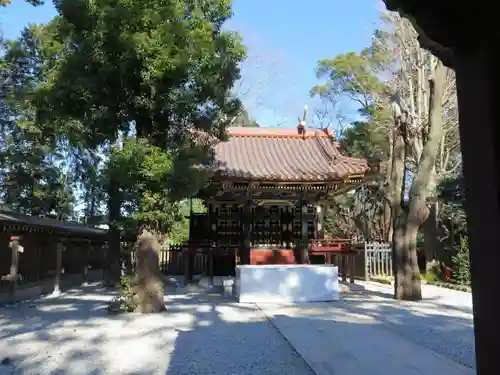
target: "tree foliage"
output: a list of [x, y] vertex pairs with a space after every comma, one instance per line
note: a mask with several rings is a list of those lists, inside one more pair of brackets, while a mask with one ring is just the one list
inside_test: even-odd
[[240, 113], [238, 113], [231, 123], [231, 126], [253, 127], [259, 127], [260, 125], [255, 120], [250, 117], [250, 115], [247, 110], [243, 107], [242, 106]]
[[[240, 63], [245, 59], [246, 51], [238, 34], [224, 29], [224, 24], [232, 15], [231, 0], [202, 1], [188, 0], [169, 2], [154, 0], [98, 0], [94, 1], [56, 0], [56, 18], [45, 25], [27, 27], [19, 39], [6, 44], [0, 68], [2, 89], [1, 106], [2, 140], [5, 145], [1, 154], [2, 199], [13, 209], [41, 215], [56, 215], [62, 218], [80, 201], [86, 221], [95, 223], [107, 221], [111, 226], [110, 263], [118, 264], [120, 230], [147, 228], [160, 237], [167, 237], [178, 222], [184, 222], [181, 203], [184, 198], [195, 194], [205, 178], [195, 167], [211, 161], [213, 141], [224, 137], [226, 127], [240, 112], [241, 103], [233, 94], [234, 83], [240, 78]], [[247, 113], [243, 119], [254, 126]], [[70, 194], [77, 189], [78, 197]]]
[[453, 277], [455, 282], [464, 285], [470, 285], [471, 280], [470, 269], [469, 249], [467, 237], [461, 237], [459, 249], [457, 253], [453, 258], [454, 268], [454, 272]]
[[[38, 109], [38, 118], [43, 124], [56, 120], [76, 124], [71, 130], [72, 139], [78, 139], [88, 149], [107, 144], [110, 156], [106, 174], [109, 197], [114, 202], [110, 220], [116, 220], [123, 204], [134, 208], [137, 218], [158, 223], [165, 210], [164, 194], [170, 192], [176, 197], [179, 192], [172, 187], [164, 188], [168, 180], [164, 175], [140, 172], [142, 167], [130, 165], [130, 161], [138, 155], [148, 155], [168, 171], [182, 172], [184, 176], [191, 165], [205, 161], [208, 152], [197, 152], [187, 134], [192, 130], [199, 130], [219, 136], [224, 128], [223, 116], [238, 112], [240, 103], [229, 94], [235, 80], [239, 78], [239, 63], [245, 56], [245, 51], [237, 34], [222, 30], [222, 25], [231, 15], [230, 1], [217, 1], [206, 4], [193, 1], [182, 1], [174, 4], [156, 1], [100, 1], [94, 2], [56, 1], [59, 16], [52, 22], [59, 32], [55, 39], [61, 46], [58, 64], [51, 69], [48, 81], [37, 91], [37, 101], [42, 104]], [[141, 204], [121, 200], [130, 197], [129, 190], [120, 187], [122, 178], [129, 178], [125, 183], [129, 187], [140, 182]], [[122, 148], [109, 145], [116, 142], [119, 133], [138, 140], [134, 143], [127, 140]], [[137, 163], [147, 163], [149, 159], [137, 158]], [[125, 163], [129, 170], [127, 174], [121, 175]], [[184, 168], [173, 168], [180, 163]], [[173, 181], [178, 177], [170, 176]]]
[[168, 180], [172, 167], [172, 157], [160, 148], [150, 144], [144, 139], [126, 139], [122, 148], [116, 148], [111, 151], [105, 174], [109, 177], [106, 182], [115, 181], [118, 185], [114, 187], [119, 191], [123, 209], [127, 215], [132, 217], [138, 222], [147, 223], [160, 233], [168, 233], [179, 214], [177, 203], [169, 199]]
[[[323, 82], [312, 89], [311, 94], [334, 107], [345, 102], [356, 109], [350, 124], [342, 130], [339, 138], [344, 150], [349, 154], [370, 159], [381, 159], [387, 162], [385, 177], [356, 191], [350, 199], [338, 198], [344, 206], [340, 212], [350, 212], [351, 231], [362, 231], [365, 239], [372, 239], [373, 230], [367, 231], [369, 227], [390, 228], [382, 232], [384, 240], [393, 242], [397, 270], [395, 297], [405, 299], [420, 299], [419, 268], [417, 258], [417, 234], [422, 224], [429, 223], [424, 229], [435, 229], [443, 208], [436, 194], [436, 186], [442, 178], [453, 176], [460, 168], [461, 163], [457, 127], [457, 110], [454, 75], [427, 51], [420, 48], [415, 31], [409, 22], [396, 14], [382, 13], [382, 27], [374, 33], [371, 45], [358, 53], [351, 52], [318, 61], [317, 75]], [[425, 258], [432, 260], [435, 255], [428, 250], [436, 247], [426, 240]], [[427, 240], [432, 237], [439, 243], [438, 235], [435, 231], [424, 236]]]
[[45, 43], [46, 37], [52, 31], [43, 27], [31, 25], [24, 30], [19, 40], [4, 43], [4, 52], [1, 66], [2, 78], [1, 117], [1, 137], [3, 146], [0, 152], [0, 178], [2, 182], [0, 192], [5, 208], [22, 213], [45, 217], [53, 217], [66, 220], [72, 216], [75, 201], [72, 189], [73, 175], [66, 170], [64, 151], [62, 145], [55, 136], [53, 126], [36, 123], [36, 108], [32, 98], [37, 86], [43, 81], [48, 59], [53, 56], [54, 52], [49, 44]]
[[350, 126], [345, 128], [341, 134], [340, 145], [341, 148], [344, 153], [350, 156], [362, 157], [368, 160], [388, 160], [389, 154], [389, 145], [387, 141], [387, 134], [384, 134], [384, 131], [380, 131], [380, 125], [374, 121], [355, 121]]
[[[340, 130], [339, 135], [340, 147], [345, 154], [352, 156], [365, 158], [371, 161], [379, 161], [387, 163], [390, 156], [390, 116], [387, 105], [387, 97], [388, 85], [378, 77], [385, 67], [386, 55], [375, 46], [367, 48], [358, 53], [352, 52], [338, 55], [331, 59], [323, 59], [319, 61], [316, 69], [317, 77], [323, 81], [311, 89], [311, 95], [318, 98], [329, 108], [335, 108], [346, 100], [355, 104], [356, 114], [349, 125]], [[351, 195], [337, 197], [329, 212], [327, 220], [333, 227], [342, 227], [345, 235], [349, 236], [349, 233], [358, 233], [358, 238], [368, 240], [387, 240], [390, 233], [390, 214], [386, 199], [385, 182], [383, 177], [368, 186], [362, 189], [358, 189]]]

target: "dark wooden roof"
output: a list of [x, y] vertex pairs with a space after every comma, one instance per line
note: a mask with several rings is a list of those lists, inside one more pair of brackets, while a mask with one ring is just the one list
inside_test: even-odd
[[228, 140], [217, 144], [215, 148], [215, 164], [214, 168], [217, 175], [233, 178], [268, 181], [288, 181], [292, 182], [311, 181], [337, 181], [353, 177], [364, 176], [370, 169], [366, 160], [344, 156], [340, 152], [331, 132], [314, 129], [307, 129], [305, 135], [299, 135], [296, 129], [232, 127], [228, 129]]
[[102, 236], [107, 234], [108, 230], [88, 226], [81, 224], [60, 221], [55, 219], [43, 218], [20, 214], [2, 210], [0, 210], [0, 225], [18, 225], [27, 227], [48, 229], [67, 232], [74, 234], [97, 236]]

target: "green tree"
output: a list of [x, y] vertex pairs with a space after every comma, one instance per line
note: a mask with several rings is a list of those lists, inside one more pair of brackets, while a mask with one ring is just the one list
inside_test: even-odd
[[106, 148], [109, 155], [107, 179], [108, 213], [112, 238], [110, 246], [115, 268], [119, 251], [119, 229], [127, 191], [121, 191], [123, 173], [114, 172], [115, 160], [133, 144], [122, 141], [127, 138], [138, 138], [133, 150], [144, 146], [143, 155], [153, 151], [157, 160], [168, 161], [170, 175], [167, 181], [155, 174], [124, 175], [139, 185], [141, 204], [130, 207], [140, 216], [141, 225], [155, 226], [158, 232], [162, 227], [165, 186], [168, 182], [169, 200], [192, 194], [198, 189], [199, 177], [189, 167], [208, 161], [211, 144], [203, 143], [203, 134], [221, 137], [229, 120], [239, 112], [240, 104], [231, 94], [231, 88], [239, 76], [239, 64], [245, 57], [245, 49], [238, 34], [223, 30], [223, 24], [232, 14], [230, 1], [222, 0], [203, 2], [188, 0], [173, 3], [156, 0], [101, 0], [92, 2], [61, 0], [55, 2], [59, 15], [53, 22], [57, 26], [58, 34], [55, 40], [62, 45], [57, 64], [50, 72], [46, 85], [38, 91], [38, 120], [44, 123], [56, 121], [79, 124], [71, 129], [71, 139], [80, 141], [86, 149]]
[[156, 234], [159, 240], [163, 240], [162, 236], [169, 232], [174, 222], [180, 220], [178, 203], [169, 199], [168, 181], [172, 168], [172, 157], [161, 148], [149, 144], [146, 139], [126, 139], [122, 148], [112, 150], [105, 174], [110, 178], [106, 181], [117, 181], [122, 203], [122, 208], [139, 223], [143, 224], [150, 231]]
[[461, 243], [462, 238], [467, 238], [467, 223], [464, 204], [465, 204], [465, 191], [463, 183], [463, 176], [459, 175], [454, 177], [449, 177], [441, 180], [437, 186], [437, 198], [442, 206], [439, 219], [440, 243], [443, 249], [439, 259], [441, 266], [455, 268], [456, 262], [452, 259], [456, 255]]
[[259, 127], [259, 124], [254, 120], [250, 117], [250, 115], [247, 110], [243, 107], [242, 107], [239, 114], [235, 117], [231, 123], [232, 126], [253, 127]]
[[454, 268], [453, 273], [453, 277], [456, 282], [463, 285], [470, 285], [471, 278], [470, 273], [470, 268], [469, 251], [468, 240], [466, 236], [460, 238], [460, 245], [459, 249], [457, 253], [453, 258]]
[[[379, 79], [379, 75], [384, 68], [385, 54], [374, 46], [357, 53], [352, 52], [335, 56], [333, 59], [323, 59], [319, 61], [316, 71], [318, 78], [324, 81], [311, 89], [311, 95], [320, 99], [327, 108], [336, 108], [339, 104], [346, 100], [355, 102], [357, 106], [357, 117], [363, 119], [353, 121], [340, 132], [339, 140], [342, 151], [348, 155], [365, 158], [369, 160], [387, 162], [390, 158], [390, 117], [387, 108], [387, 85]], [[337, 197], [333, 203], [327, 219], [331, 226], [343, 227], [344, 236], [353, 233], [359, 233], [364, 240], [377, 240], [388, 241], [391, 234], [391, 225], [388, 184], [388, 173], [379, 179], [357, 190], [353, 195]]]
[[2, 76], [2, 95], [1, 99], [2, 123], [1, 129], [3, 146], [0, 152], [1, 167], [0, 176], [2, 183], [0, 191], [5, 206], [17, 212], [39, 216], [67, 219], [73, 215], [74, 197], [72, 191], [72, 177], [64, 169], [63, 145], [58, 140], [55, 129], [56, 124], [36, 124], [36, 109], [31, 99], [38, 85], [43, 81], [48, 58], [54, 54], [51, 46], [44, 43], [44, 37], [48, 30], [42, 27], [31, 25], [24, 30], [19, 40], [6, 43], [1, 66]]
[[185, 200], [181, 201], [179, 206], [180, 210], [181, 219], [174, 222], [169, 239], [169, 243], [176, 244], [180, 244], [189, 239], [189, 217], [191, 212], [196, 213], [202, 213], [206, 212], [206, 208], [204, 205], [202, 200], [198, 199], [191, 199], [192, 207], [190, 207], [190, 200]]
[[356, 121], [342, 131], [340, 141], [340, 146], [344, 153], [350, 156], [362, 157], [371, 160], [388, 160], [389, 154], [389, 146], [387, 134], [385, 129], [380, 130], [380, 125], [374, 121]]
[[408, 22], [397, 15], [384, 13], [381, 18], [388, 26], [375, 32], [372, 45], [359, 53], [349, 53], [320, 61], [317, 70], [319, 78], [326, 79], [325, 83], [312, 89], [312, 94], [317, 95], [324, 100], [337, 101], [341, 98], [347, 98], [357, 105], [366, 122], [373, 122], [387, 139], [389, 154], [389, 163], [382, 187], [376, 195], [383, 199], [384, 212], [390, 212], [393, 230], [392, 238], [395, 263], [395, 299], [421, 300], [420, 273], [417, 258], [417, 236], [419, 228], [429, 217], [429, 200], [433, 195], [438, 173], [443, 174], [447, 173], [456, 155], [456, 138], [452, 135], [456, 133], [456, 103], [453, 74], [440, 63], [429, 53], [420, 48], [415, 31]]

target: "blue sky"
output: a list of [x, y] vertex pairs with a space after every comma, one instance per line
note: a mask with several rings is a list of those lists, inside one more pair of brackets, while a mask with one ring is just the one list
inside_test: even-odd
[[[309, 89], [317, 83], [314, 70], [317, 62], [320, 58], [332, 57], [340, 53], [359, 50], [369, 44], [373, 30], [376, 26], [380, 7], [378, 0], [311, 0], [307, 2], [278, 0], [233, 0], [235, 16], [226, 27], [240, 31], [249, 49], [249, 57], [243, 67], [243, 81], [240, 87], [243, 99], [252, 114], [262, 126], [296, 126], [297, 116], [301, 115], [304, 104], [309, 103]], [[25, 4], [23, 0], [13, 0], [12, 5], [0, 10], [0, 24], [6, 38], [16, 38], [27, 23], [41, 23], [49, 21], [54, 15], [55, 11], [50, 0], [44, 6], [35, 8]]]

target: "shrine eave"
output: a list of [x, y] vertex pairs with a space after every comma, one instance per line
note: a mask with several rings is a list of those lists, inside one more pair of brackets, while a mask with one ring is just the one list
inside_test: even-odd
[[108, 234], [108, 230], [75, 223], [59, 221], [59, 220], [48, 218], [43, 218], [6, 211], [4, 210], [0, 210], [0, 230], [5, 231], [28, 232], [40, 232], [74, 236], [79, 236], [83, 238], [98, 237], [105, 238]]
[[214, 162], [208, 169], [214, 180], [233, 180], [256, 181], [269, 183], [312, 184], [328, 182], [337, 183], [351, 179], [362, 178], [371, 173], [374, 168], [364, 159], [351, 157], [343, 155], [339, 150], [339, 146], [330, 132], [316, 129], [310, 130], [303, 134], [299, 135], [296, 129], [250, 128], [228, 128], [228, 140], [221, 142], [214, 146]]

